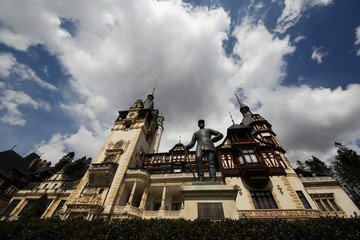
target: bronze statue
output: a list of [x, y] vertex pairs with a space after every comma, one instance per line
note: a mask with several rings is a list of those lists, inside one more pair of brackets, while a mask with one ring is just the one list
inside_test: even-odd
[[[198, 181], [204, 181], [204, 165], [203, 158], [206, 157], [208, 158], [209, 172], [211, 182], [212, 181], [216, 181], [216, 170], [215, 166], [216, 156], [216, 149], [213, 143], [218, 141], [223, 138], [223, 135], [219, 132], [212, 129], [208, 129], [204, 128], [205, 126], [205, 121], [201, 119], [198, 123], [200, 130], [194, 133], [191, 141], [186, 147], [187, 150], [191, 149], [195, 144], [197, 140], [196, 157], [196, 163], [198, 175]], [[211, 139], [212, 134], [215, 136]]]

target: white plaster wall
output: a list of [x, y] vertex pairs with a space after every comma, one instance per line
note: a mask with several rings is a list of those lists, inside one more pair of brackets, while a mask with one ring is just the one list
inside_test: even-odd
[[[324, 187], [307, 187], [307, 190], [309, 194], [329, 193], [333, 193], [334, 195], [334, 199], [339, 208], [343, 210], [346, 214], [348, 217], [355, 216], [354, 213], [355, 211], [358, 216], [360, 216], [360, 211], [344, 190], [339, 186], [328, 186]], [[317, 209], [317, 205], [316, 208], [314, 209]]]

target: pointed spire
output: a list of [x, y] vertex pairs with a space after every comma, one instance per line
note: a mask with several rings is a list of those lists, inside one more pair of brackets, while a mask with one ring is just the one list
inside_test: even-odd
[[252, 114], [249, 107], [243, 103], [242, 103], [240, 99], [236, 93], [234, 90], [234, 92], [236, 97], [240, 105], [240, 111], [243, 115], [245, 117], [246, 115], [250, 115]]
[[158, 79], [153, 89], [152, 94], [153, 95], [154, 95], [156, 87], [158, 83]]
[[234, 120], [230, 112], [229, 111], [230, 117], [231, 119], [233, 124], [235, 124]]
[[152, 93], [148, 95], [146, 100], [144, 102], [144, 109], [149, 109], [154, 110], [154, 95], [155, 91], [158, 81], [157, 81], [152, 91]]
[[247, 105], [243, 104], [238, 96], [234, 90], [234, 92], [236, 97], [239, 103], [240, 107], [241, 108], [246, 106]]

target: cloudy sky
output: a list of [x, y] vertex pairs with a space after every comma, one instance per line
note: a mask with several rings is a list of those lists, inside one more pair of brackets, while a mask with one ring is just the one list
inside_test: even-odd
[[119, 110], [126, 110], [139, 98], [144, 100], [158, 81], [155, 96], [155, 106], [165, 118], [165, 130], [159, 151], [167, 151], [180, 140], [187, 144], [197, 127], [197, 120], [204, 117], [208, 127], [224, 132], [231, 125], [230, 112], [238, 124], [242, 119], [233, 91], [237, 92], [240, 97], [254, 112], [259, 113], [271, 123], [291, 162], [309, 159], [313, 155], [329, 162], [335, 158], [334, 141], [341, 142], [359, 152], [360, 136], [360, 2], [356, 0], [250, 0], [246, 1], [220, 0], [203, 1], [187, 0], [155, 1], [147, 0], [65, 1], [40, 1], [0, 0], [0, 150], [4, 151], [18, 145], [15, 149], [19, 154], [24, 155], [37, 148], [44, 153], [43, 158], [56, 163], [61, 156], [70, 151], [75, 151], [77, 157], [85, 156], [94, 157], [108, 135]]

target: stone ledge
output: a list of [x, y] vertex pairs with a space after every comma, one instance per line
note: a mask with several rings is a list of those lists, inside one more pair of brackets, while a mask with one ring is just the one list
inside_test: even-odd
[[224, 198], [226, 197], [235, 200], [237, 195], [238, 189], [236, 186], [232, 185], [224, 185], [220, 184], [218, 185], [188, 185], [180, 187], [180, 191], [184, 194], [184, 197], [194, 197], [205, 196], [211, 198], [216, 197], [220, 197]]

